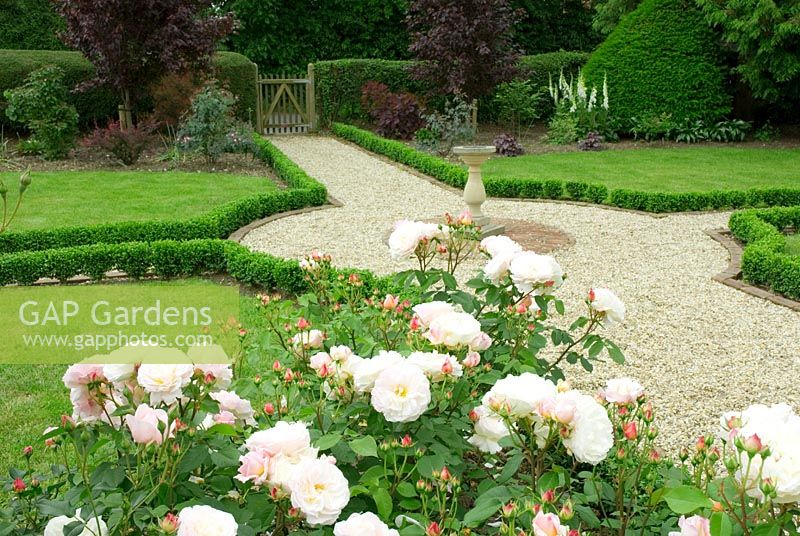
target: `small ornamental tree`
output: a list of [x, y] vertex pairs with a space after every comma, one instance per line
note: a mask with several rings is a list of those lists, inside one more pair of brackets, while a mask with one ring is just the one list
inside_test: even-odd
[[122, 104], [120, 119], [124, 129], [131, 125], [130, 110], [145, 88], [169, 72], [207, 69], [217, 42], [234, 30], [233, 14], [213, 14], [212, 0], [141, 0], [134, 2], [122, 0], [54, 0], [59, 13], [64, 17], [67, 29], [61, 36], [65, 44], [81, 51], [95, 66], [97, 77], [83, 85], [106, 85], [118, 91]]
[[512, 36], [515, 20], [519, 14], [513, 10], [507, 0], [415, 0], [410, 4], [407, 20], [412, 42], [409, 49], [421, 63], [412, 70], [413, 78], [433, 83], [442, 93], [474, 98], [488, 94], [498, 84], [508, 80], [514, 75], [519, 55], [512, 43]]

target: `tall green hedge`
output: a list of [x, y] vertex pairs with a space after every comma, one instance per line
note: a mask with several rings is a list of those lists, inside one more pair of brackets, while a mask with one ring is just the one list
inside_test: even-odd
[[[6, 103], [2, 95], [4, 90], [18, 87], [29, 73], [47, 65], [56, 65], [64, 70], [67, 86], [72, 87], [94, 76], [94, 67], [79, 52], [69, 51], [19, 50], [0, 49], [0, 125], [11, 125], [4, 112]], [[242, 55], [230, 52], [218, 52], [214, 59], [215, 76], [226, 84], [238, 99], [237, 112], [240, 118], [245, 119], [255, 115], [257, 66]], [[111, 91], [99, 88], [86, 91], [71, 93], [71, 102], [77, 109], [81, 126], [85, 127], [104, 122], [109, 118], [116, 116], [118, 97]]]
[[[317, 110], [323, 126], [335, 121], [349, 121], [366, 118], [361, 106], [361, 88], [367, 82], [373, 80], [387, 84], [392, 91], [408, 91], [420, 95], [428, 94], [431, 88], [410, 78], [409, 69], [414, 61], [399, 61], [364, 59], [345, 59], [339, 60], [315, 62], [315, 68], [317, 99]], [[565, 73], [575, 73], [588, 57], [588, 53], [564, 51], [521, 57], [519, 67], [520, 76], [531, 79], [536, 87], [546, 87], [551, 74], [556, 76], [563, 69]]]
[[731, 111], [731, 99], [726, 86], [726, 72], [719, 61], [719, 41], [692, 0], [644, 0], [638, 8], [623, 18], [615, 29], [591, 56], [584, 69], [589, 84], [601, 85], [605, 74], [608, 78], [611, 113], [621, 121], [623, 128], [628, 128], [632, 118], [641, 119], [666, 113], [679, 122], [696, 119], [717, 120]]
[[64, 29], [65, 25], [63, 20], [56, 12], [51, 0], [0, 0], [0, 49], [8, 48], [38, 50], [61, 50], [66, 48], [57, 37], [57, 32]]

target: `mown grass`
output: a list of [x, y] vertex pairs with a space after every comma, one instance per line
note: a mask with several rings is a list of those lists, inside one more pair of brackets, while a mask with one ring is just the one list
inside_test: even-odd
[[626, 188], [644, 191], [677, 192], [742, 189], [765, 187], [800, 187], [800, 149], [784, 149], [749, 147], [710, 147], [689, 146], [677, 148], [673, 147], [539, 154], [510, 158], [493, 158], [483, 166], [485, 176], [492, 177], [569, 180], [577, 180], [604, 184], [610, 188]]
[[[59, 424], [61, 415], [72, 413], [69, 392], [61, 380], [68, 365], [7, 365], [0, 365], [0, 434], [5, 438], [0, 448], [0, 472], [14, 466], [21, 467], [25, 464], [21, 454], [23, 447], [32, 445], [36, 451], [33, 461], [38, 468], [55, 461], [45, 449], [40, 436], [45, 428]], [[242, 295], [240, 302], [239, 321], [248, 329], [262, 326], [263, 322], [254, 298]], [[200, 293], [204, 287], [217, 283], [197, 278], [170, 282], [162, 281], [122, 284], [129, 285], [184, 286], [187, 292]], [[260, 365], [251, 361], [242, 373], [251, 376], [260, 371]], [[2, 300], [4, 289], [0, 289], [0, 300]]]
[[[125, 171], [67, 171], [63, 172], [33, 172], [31, 185], [26, 192], [22, 205], [10, 230], [19, 230], [128, 221], [189, 218], [205, 212], [216, 206], [250, 195], [274, 191], [277, 187], [269, 178], [215, 173]], [[0, 177], [12, 191], [9, 195], [11, 201], [16, 202], [16, 189], [19, 178], [18, 174], [5, 172]]]

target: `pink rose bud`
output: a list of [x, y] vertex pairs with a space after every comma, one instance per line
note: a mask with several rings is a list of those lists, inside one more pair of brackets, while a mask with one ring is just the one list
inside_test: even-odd
[[69, 430], [74, 429], [76, 425], [76, 424], [75, 420], [70, 416], [66, 415], [62, 415], [61, 418], [61, 424], [62, 428]]
[[717, 512], [723, 512], [724, 508], [722, 504], [718, 501], [712, 501], [712, 511]]
[[447, 245], [441, 244], [437, 247], [437, 252], [441, 254], [446, 254], [448, 250], [446, 246]]
[[518, 303], [515, 310], [517, 314], [525, 314], [528, 310], [525, 304], [521, 303]]
[[263, 409], [264, 409], [265, 414], [266, 414], [270, 416], [274, 415], [275, 411], [275, 409], [274, 405], [270, 402], [269, 402], [265, 404]]
[[302, 330], [308, 329], [311, 325], [305, 318], [301, 317], [297, 322], [296, 325], [297, 329]]
[[384, 299], [382, 303], [383, 309], [387, 310], [391, 310], [395, 309], [398, 305], [399, 301], [397, 297], [390, 295], [392, 294], [387, 294]]
[[12, 487], [14, 492], [17, 493], [22, 493], [27, 487], [24, 481], [20, 478], [16, 478], [13, 482]]
[[282, 366], [280, 362], [277, 360], [275, 360], [272, 367], [274, 372], [279, 372], [282, 370]]
[[288, 511], [288, 516], [292, 518], [296, 518], [300, 516], [300, 511], [299, 509], [295, 507], [291, 507]]
[[541, 501], [546, 504], [549, 504], [555, 501], [555, 493], [554, 489], [548, 489], [542, 494]]
[[760, 438], [756, 433], [752, 435], [743, 439], [742, 444], [745, 451], [752, 456], [760, 452], [763, 448], [763, 444]]
[[330, 371], [329, 367], [327, 363], [325, 363], [320, 366], [318, 373], [319, 377], [323, 378], [327, 377], [330, 373]]
[[473, 219], [471, 214], [469, 211], [465, 210], [459, 216], [459, 222], [464, 225], [469, 225], [473, 223]]
[[452, 477], [452, 476], [446, 466], [441, 470], [440, 477], [442, 481], [449, 481]]
[[179, 523], [178, 517], [172, 513], [167, 513], [160, 523], [160, 527], [162, 531], [166, 534], [172, 534], [177, 532]]
[[469, 351], [462, 362], [462, 363], [465, 368], [472, 368], [476, 366], [480, 363], [480, 353], [473, 351]]
[[477, 422], [480, 418], [478, 414], [475, 409], [474, 409], [469, 412], [468, 416], [471, 422]]
[[592, 302], [595, 300], [595, 293], [593, 289], [591, 289], [589, 290], [588, 299], [591, 303]]
[[559, 513], [559, 516], [562, 520], [567, 521], [571, 520], [574, 516], [574, 511], [571, 502], [567, 501], [562, 507]]
[[419, 330], [421, 326], [421, 322], [419, 318], [420, 317], [414, 316], [411, 320], [409, 326], [410, 330], [415, 331]]
[[572, 529], [568, 531], [568, 536], [580, 536], [580, 532], [576, 529]]
[[699, 436], [696, 441], [695, 446], [698, 451], [702, 451], [705, 450], [706, 446], [706, 441], [705, 436]]
[[410, 435], [406, 434], [400, 441], [400, 445], [405, 448], [411, 447], [413, 443], [412, 439]]
[[24, 447], [22, 451], [24, 456], [27, 458], [31, 457], [33, 453], [33, 447], [29, 445]]
[[434, 521], [432, 521], [428, 526], [426, 530], [426, 536], [440, 536], [441, 534], [441, 529], [438, 523]]
[[506, 517], [510, 517], [515, 512], [517, 508], [515, 503], [512, 501], [513, 502], [506, 503], [503, 507], [503, 515]]
[[284, 380], [285, 382], [289, 382], [293, 381], [295, 377], [291, 368], [287, 368], [284, 375]]
[[628, 422], [623, 425], [623, 433], [626, 439], [631, 440], [635, 440], [638, 436], [638, 432], [636, 422]]
[[240, 328], [239, 331], [239, 336], [242, 337], [246, 336], [247, 334], [247, 330], [243, 328]]
[[441, 371], [444, 375], [448, 375], [452, 374], [453, 370], [453, 367], [449, 360], [447, 360], [442, 364]]

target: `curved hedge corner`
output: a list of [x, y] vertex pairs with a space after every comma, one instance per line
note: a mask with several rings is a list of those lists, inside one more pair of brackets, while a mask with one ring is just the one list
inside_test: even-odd
[[[30, 73], [45, 66], [56, 65], [65, 71], [65, 82], [70, 89], [93, 77], [95, 71], [91, 63], [78, 52], [72, 51], [25, 50], [12, 50], [0, 49], [0, 125], [11, 125], [4, 112], [6, 103], [3, 94], [4, 90], [18, 87]], [[236, 112], [241, 119], [248, 120], [255, 115], [257, 97], [256, 92], [257, 66], [242, 55], [231, 52], [217, 52], [213, 59], [214, 75], [227, 86], [237, 99]], [[115, 93], [106, 89], [98, 88], [79, 92], [71, 91], [69, 97], [78, 112], [81, 126], [88, 127], [116, 116], [119, 99]]]
[[[648, 192], [626, 189], [608, 189], [605, 185], [580, 181], [543, 180], [537, 179], [488, 177], [483, 179], [487, 194], [492, 197], [567, 200], [580, 201], [613, 206], [626, 209], [657, 213], [715, 210], [756, 206], [789, 206], [800, 205], [800, 189], [779, 188], [698, 192]], [[383, 138], [371, 132], [347, 124], [335, 123], [330, 127], [333, 134], [369, 150], [411, 167], [456, 188], [463, 188], [467, 178], [467, 171], [462, 167], [427, 153], [419, 151], [401, 142]]]
[[729, 220], [729, 227], [732, 233], [745, 244], [742, 255], [741, 267], [744, 280], [752, 284], [767, 286], [774, 291], [794, 300], [800, 300], [800, 257], [785, 254], [786, 239], [782, 231], [789, 227], [800, 230], [800, 206], [764, 209], [754, 209], [733, 213]]
[[726, 73], [719, 55], [718, 37], [705, 21], [700, 9], [690, 0], [644, 0], [638, 8], [623, 18], [611, 34], [592, 54], [583, 70], [590, 85], [602, 86], [604, 74], [608, 79], [611, 113], [622, 121], [624, 129], [633, 117], [642, 120], [663, 114], [670, 114], [674, 122], [699, 119], [711, 121], [718, 119], [730, 112], [732, 100], [726, 89]]
[[255, 195], [227, 203], [200, 216], [188, 220], [128, 222], [14, 232], [0, 233], [0, 254], [24, 251], [42, 250], [100, 243], [109, 244], [129, 242], [149, 242], [163, 240], [188, 240], [206, 238], [224, 239], [236, 230], [253, 221], [281, 212], [325, 204], [327, 197], [326, 188], [308, 175], [266, 139], [255, 136], [260, 156], [290, 188], [267, 194]]

